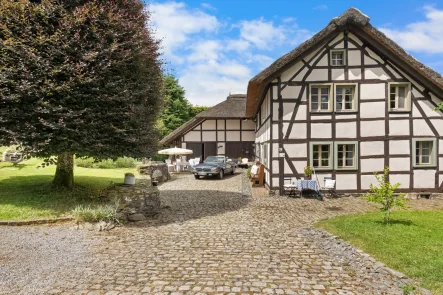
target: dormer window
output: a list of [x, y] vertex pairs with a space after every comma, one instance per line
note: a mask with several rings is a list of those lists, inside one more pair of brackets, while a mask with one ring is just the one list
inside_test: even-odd
[[331, 65], [334, 66], [341, 66], [345, 65], [345, 51], [341, 50], [339, 51], [331, 51]]
[[389, 111], [393, 112], [398, 111], [411, 111], [411, 83], [389, 83]]

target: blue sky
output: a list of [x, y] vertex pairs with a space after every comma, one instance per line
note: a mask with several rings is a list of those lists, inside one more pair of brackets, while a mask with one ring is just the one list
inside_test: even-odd
[[267, 0], [181, 1], [147, 1], [152, 14], [152, 24], [158, 38], [162, 38], [163, 54], [168, 72], [176, 76], [186, 91], [186, 97], [194, 104], [211, 106], [225, 99], [229, 93], [246, 93], [247, 82], [254, 76], [278, 58], [291, 50], [326, 26], [332, 18], [338, 16], [350, 7], [355, 7], [370, 17], [372, 25], [386, 33], [419, 60], [443, 74], [443, 1], [415, 1], [411, 0], [395, 1], [376, 1], [372, 0], [360, 1], [307, 1]]

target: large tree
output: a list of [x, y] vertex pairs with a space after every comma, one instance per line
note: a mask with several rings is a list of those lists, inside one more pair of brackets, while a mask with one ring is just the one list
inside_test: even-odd
[[155, 39], [149, 26], [150, 16], [141, 0], [52, 0], [32, 1], [26, 0], [0, 1], [0, 146], [16, 142], [30, 155], [48, 158], [56, 156], [57, 167], [53, 184], [69, 187], [73, 186], [73, 156], [87, 156], [99, 159], [123, 156], [141, 157], [153, 152], [157, 145], [158, 133], [154, 127], [161, 105], [162, 63], [159, 57], [159, 42]]

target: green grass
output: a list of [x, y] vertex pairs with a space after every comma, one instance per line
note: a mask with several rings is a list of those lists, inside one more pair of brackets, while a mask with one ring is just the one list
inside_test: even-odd
[[383, 213], [371, 213], [359, 215], [343, 216], [319, 222], [315, 225], [334, 234], [365, 251], [392, 268], [402, 272], [411, 277], [419, 280], [422, 287], [429, 289], [436, 294], [443, 294], [443, 211], [402, 211], [393, 213], [391, 225], [386, 226], [382, 223]]
[[51, 184], [55, 171], [55, 165], [44, 168], [36, 168], [42, 163], [41, 159], [34, 158], [14, 166], [10, 163], [4, 163], [0, 162], [0, 220], [24, 220], [38, 218], [52, 218], [70, 215], [72, 209], [79, 205], [88, 205], [100, 203], [97, 197], [100, 191], [112, 183], [122, 183], [125, 172], [131, 172], [135, 173], [135, 169], [126, 168], [124, 169], [97, 169], [74, 167], [75, 182], [75, 186], [73, 190], [66, 190], [54, 188]]

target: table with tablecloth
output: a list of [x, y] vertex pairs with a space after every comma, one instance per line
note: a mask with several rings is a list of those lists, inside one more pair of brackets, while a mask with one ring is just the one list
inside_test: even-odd
[[297, 186], [301, 193], [302, 193], [303, 190], [312, 190], [318, 193], [319, 193], [319, 189], [318, 182], [315, 180], [304, 180], [298, 179], [297, 182]]

